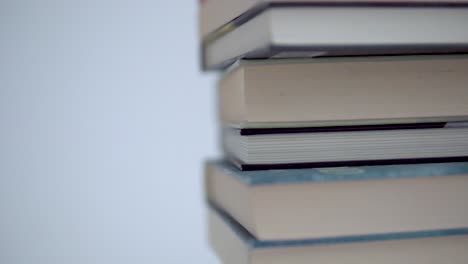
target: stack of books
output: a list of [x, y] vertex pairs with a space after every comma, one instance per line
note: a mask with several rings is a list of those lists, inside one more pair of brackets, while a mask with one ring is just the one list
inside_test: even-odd
[[377, 1], [249, 0], [206, 0], [201, 2], [200, 12], [204, 70], [224, 70], [218, 85], [219, 110], [223, 159], [207, 162], [205, 172], [210, 244], [224, 264], [275, 264], [344, 263], [375, 264], [414, 263], [435, 264], [443, 263], [468, 264], [468, 54], [468, 2], [436, 0]]

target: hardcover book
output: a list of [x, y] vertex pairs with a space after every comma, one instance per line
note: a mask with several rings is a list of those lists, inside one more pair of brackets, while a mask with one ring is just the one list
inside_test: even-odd
[[215, 207], [211, 207], [209, 215], [209, 231], [210, 243], [221, 261], [226, 264], [285, 264], [336, 263], [369, 264], [438, 264], [448, 262], [452, 264], [465, 264], [468, 257], [468, 229], [455, 229], [369, 235], [282, 241], [272, 241], [266, 242], [257, 239], [225, 213]]
[[206, 188], [208, 200], [229, 214], [256, 238], [264, 241], [295, 240], [376, 234], [425, 231], [430, 230], [468, 228], [468, 208], [465, 203], [468, 199], [468, 162], [429, 164], [346, 167], [308, 169], [272, 170], [243, 172], [225, 162], [209, 162], [206, 166]]
[[300, 2], [292, 2], [257, 4], [224, 26], [216, 30], [203, 39], [203, 64], [206, 69], [217, 69], [224, 68], [240, 58], [252, 59], [345, 56], [368, 55], [425, 54], [433, 54], [464, 53], [468, 52], [468, 32], [465, 27], [468, 22], [468, 2], [390, 2], [384, 3], [373, 1], [354, 3], [347, 1], [331, 2], [305, 1]]
[[409, 56], [307, 59], [284, 60], [240, 61], [225, 74], [219, 82], [218, 99], [221, 125], [239, 128], [260, 128], [359, 125], [382, 123], [412, 123], [468, 120], [468, 56]]
[[[305, 3], [326, 3], [323, 0], [234, 0], [200, 0], [199, 10], [200, 26], [200, 37], [203, 38], [216, 31], [234, 22], [234, 20], [242, 15], [269, 5], [282, 4]], [[360, 4], [379, 4], [383, 5], [400, 4], [412, 4], [414, 3], [424, 5], [430, 4], [449, 5], [460, 4], [468, 2], [468, 1], [464, 0], [396, 0], [326, 0], [327, 3]]]

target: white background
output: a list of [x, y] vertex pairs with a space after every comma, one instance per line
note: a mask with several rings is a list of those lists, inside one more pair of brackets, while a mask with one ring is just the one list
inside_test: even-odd
[[202, 189], [202, 160], [217, 155], [214, 92], [215, 76], [201, 74], [198, 65], [197, 21], [197, 1], [141, 0], [48, 1], [0, 0], [0, 263], [10, 264], [73, 263], [217, 263], [206, 242], [205, 227], [205, 212]]

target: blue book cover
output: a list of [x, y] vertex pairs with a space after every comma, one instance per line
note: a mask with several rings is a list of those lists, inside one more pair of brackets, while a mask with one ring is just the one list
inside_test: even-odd
[[468, 162], [439, 163], [421, 164], [390, 165], [346, 167], [324, 168], [295, 169], [281, 170], [242, 171], [236, 167], [227, 162], [221, 161], [215, 161], [210, 163], [221, 170], [227, 175], [234, 177], [245, 184], [253, 186], [258, 185], [283, 184], [319, 182], [350, 181], [377, 179], [408, 178], [442, 176], [464, 175], [468, 175]]

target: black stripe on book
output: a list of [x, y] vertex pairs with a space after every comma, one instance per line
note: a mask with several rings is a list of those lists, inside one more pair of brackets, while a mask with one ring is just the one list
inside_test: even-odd
[[245, 164], [232, 159], [230, 159], [230, 162], [243, 171], [265, 170], [284, 169], [292, 169], [315, 168], [335, 167], [354, 166], [366, 166], [389, 165], [414, 164], [433, 163], [456, 162], [468, 162], [468, 156], [463, 156], [461, 157], [453, 157], [431, 158], [398, 159], [380, 160], [367, 160], [345, 161], [321, 162], [299, 163], [270, 164]]
[[369, 57], [396, 56], [403, 57], [401, 56], [430, 55], [440, 54], [449, 55], [462, 55], [467, 54], [468, 48], [466, 44], [458, 43], [446, 44], [410, 44], [400, 45], [390, 44], [368, 45], [308, 45], [302, 46], [272, 45], [251, 51], [244, 56], [244, 59], [254, 60], [264, 58], [272, 58], [283, 52], [298, 52], [311, 54], [308, 56], [303, 55], [299, 58], [322, 58], [345, 57], [349, 58], [358, 57]]
[[319, 127], [308, 127], [286, 128], [246, 128], [240, 129], [240, 135], [245, 136], [255, 135], [278, 134], [306, 133], [331, 132], [342, 132], [365, 131], [388, 130], [396, 130], [419, 129], [440, 128], [444, 128], [447, 123], [445, 122], [438, 122], [434, 123], [421, 123], [399, 124], [366, 125], [352, 126], [341, 126]]

